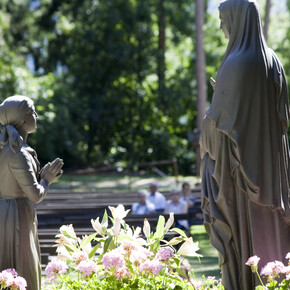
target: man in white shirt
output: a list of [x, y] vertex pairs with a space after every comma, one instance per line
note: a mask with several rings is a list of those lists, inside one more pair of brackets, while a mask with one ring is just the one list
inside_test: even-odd
[[164, 211], [166, 207], [166, 199], [164, 195], [157, 190], [158, 187], [156, 182], [152, 182], [150, 185], [150, 192], [147, 197], [147, 200], [152, 203], [154, 204], [156, 212], [164, 212]]
[[139, 190], [138, 193], [139, 198], [139, 202], [134, 203], [132, 206], [132, 214], [140, 215], [144, 215], [154, 213], [155, 211], [155, 207], [152, 203], [147, 200], [146, 200], [148, 193], [146, 190]]
[[[167, 205], [165, 211], [165, 213], [169, 213], [172, 212], [176, 214], [184, 214], [188, 213], [188, 207], [187, 202], [180, 199], [181, 192], [177, 189], [173, 189], [171, 192], [171, 200], [169, 200], [167, 201]], [[189, 225], [188, 220], [177, 220], [176, 223], [176, 227], [187, 230], [189, 229]]]

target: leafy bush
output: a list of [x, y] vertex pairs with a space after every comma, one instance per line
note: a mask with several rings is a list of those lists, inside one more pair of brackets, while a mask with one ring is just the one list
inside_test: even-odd
[[[198, 242], [193, 243], [192, 237], [187, 237], [183, 231], [177, 228], [172, 228], [174, 217], [173, 212], [165, 224], [164, 216], [159, 216], [158, 222], [155, 233], [151, 232], [149, 223], [145, 218], [142, 234], [140, 226], [133, 230], [125, 223], [124, 219], [128, 212], [120, 204], [117, 208], [109, 207], [113, 217], [108, 217], [106, 211], [102, 219], [90, 220], [96, 233], [80, 238], [76, 236], [73, 226], [62, 226], [56, 242], [58, 256], [49, 263], [46, 268], [47, 279], [43, 285], [44, 289], [58, 289], [172, 289], [204, 289], [215, 286], [220, 289], [223, 287], [213, 278], [209, 278], [202, 283], [193, 280], [193, 271], [185, 271], [183, 256], [200, 257], [199, 251]], [[174, 232], [178, 235], [169, 240], [165, 239], [167, 235]], [[112, 226], [108, 226], [110, 218]], [[179, 250], [175, 249], [178, 244]]]

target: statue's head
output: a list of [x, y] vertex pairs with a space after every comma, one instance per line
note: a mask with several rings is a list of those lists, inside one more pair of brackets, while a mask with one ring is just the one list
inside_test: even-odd
[[28, 134], [29, 134], [35, 131], [37, 127], [36, 124], [36, 120], [38, 117], [35, 111], [33, 102], [30, 98], [20, 95], [16, 95], [6, 99], [3, 103], [0, 104], [0, 122], [3, 126], [2, 128], [2, 132], [0, 135], [0, 150], [4, 148], [8, 142], [11, 149], [14, 153], [18, 152], [21, 148]]
[[219, 8], [221, 23], [221, 29], [224, 31], [226, 38], [230, 38], [231, 34], [236, 34], [239, 30], [244, 28], [244, 23], [258, 17], [259, 19], [259, 15], [256, 3], [256, 1], [252, 0], [225, 0], [220, 3]]
[[265, 40], [264, 40], [260, 16], [257, 5], [256, 1], [252, 0], [227, 0], [221, 2], [219, 6], [220, 17], [221, 21], [221, 29], [224, 31], [225, 35], [229, 40], [228, 48], [226, 54], [227, 55], [233, 51], [243, 51], [249, 49], [253, 49], [256, 47], [265, 46]]
[[4, 100], [2, 104], [0, 104], [0, 123], [5, 126], [6, 125], [10, 124], [11, 125], [16, 125], [20, 122], [23, 121], [30, 112], [34, 111], [34, 106], [33, 101], [29, 98], [25, 96], [20, 95], [16, 95], [14, 96], [8, 97], [8, 98]]

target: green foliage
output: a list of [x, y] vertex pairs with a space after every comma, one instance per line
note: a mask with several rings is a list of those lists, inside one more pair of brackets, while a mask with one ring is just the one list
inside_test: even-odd
[[[18, 2], [2, 1], [1, 8], [10, 17], [12, 25], [8, 26], [6, 41], [16, 54], [32, 59], [34, 77], [24, 80], [28, 84], [37, 82], [38, 90], [36, 90], [39, 113], [42, 118], [38, 134], [31, 142], [39, 149], [40, 160], [46, 161], [57, 155], [61, 156], [68, 167], [112, 165], [120, 163], [124, 166], [154, 160], [170, 159], [176, 156], [180, 161], [180, 171], [190, 173], [195, 156], [187, 139], [188, 132], [195, 126], [195, 91], [193, 53], [194, 23], [194, 5], [189, 1], [167, 1], [164, 7], [166, 18], [165, 26], [166, 32], [165, 84], [162, 98], [159, 94], [157, 73], [158, 57], [158, 21], [160, 6], [154, 1], [88, 1], [64, 1], [52, 0], [39, 2], [26, 0]], [[9, 89], [9, 95], [20, 91], [17, 85]], [[53, 91], [49, 98], [43, 98], [44, 90]], [[47, 76], [47, 81], [42, 80]]]
[[[112, 225], [108, 226], [108, 217], [106, 212], [101, 222], [97, 219], [90, 222], [97, 233], [81, 238], [77, 237], [72, 226], [62, 226], [56, 242], [57, 246], [58, 258], [51, 261], [46, 268], [47, 279], [43, 284], [43, 289], [51, 289], [53, 281], [55, 289], [138, 289], [167, 290], [194, 289], [198, 283], [198, 289], [223, 289], [222, 285], [213, 278], [206, 279], [202, 282], [198, 282], [191, 278], [193, 271], [187, 275], [184, 271], [183, 266], [182, 255], [199, 256], [196, 252], [198, 248], [198, 243], [192, 243], [192, 237], [188, 238], [182, 230], [174, 228], [170, 230], [174, 220], [172, 213], [165, 225], [165, 218], [160, 215], [157, 227], [154, 233], [150, 231], [150, 225], [146, 219], [144, 220], [143, 235], [140, 228], [132, 229], [126, 224], [124, 219], [128, 213], [121, 204], [117, 208], [109, 207], [112, 214], [110, 218]], [[170, 240], [164, 239], [169, 230], [181, 235]], [[182, 244], [178, 251], [173, 247], [179, 244]], [[153, 266], [144, 268], [144, 264]], [[93, 248], [91, 243], [97, 244]], [[97, 253], [95, 249], [98, 245]]]
[[[195, 154], [190, 136], [192, 131], [196, 126], [197, 107], [195, 71], [195, 29], [194, 25], [195, 11], [194, 1], [185, 0], [173, 1], [132, 0], [100, 1], [54, 0], [37, 1], [33, 0], [14, 1], [2, 0], [0, 6], [0, 101], [12, 94], [26, 94], [35, 100], [40, 117], [39, 130], [29, 141], [37, 150], [41, 161], [46, 162], [57, 156], [63, 157], [66, 167], [103, 166], [133, 166], [139, 163], [177, 158], [180, 174], [194, 175]], [[204, 48], [206, 53], [206, 67], [207, 79], [215, 77], [227, 43], [219, 27], [218, 13], [206, 15]], [[273, 48], [281, 59], [288, 77], [290, 76], [290, 63], [288, 55], [290, 34], [288, 16], [284, 17], [275, 30], [275, 36]], [[158, 49], [160, 27], [165, 29], [164, 50]], [[212, 88], [208, 81], [208, 99], [211, 100]], [[163, 25], [160, 18], [163, 12], [166, 17]], [[166, 173], [172, 173], [172, 169], [168, 168]], [[275, 28], [275, 21], [270, 24]]]

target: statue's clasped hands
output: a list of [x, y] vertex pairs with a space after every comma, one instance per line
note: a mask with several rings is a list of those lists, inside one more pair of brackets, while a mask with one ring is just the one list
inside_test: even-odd
[[62, 159], [58, 158], [57, 157], [54, 161], [50, 162], [47, 163], [43, 168], [41, 174], [41, 178], [45, 180], [50, 184], [59, 177], [63, 174], [63, 172], [62, 168], [64, 164]]

